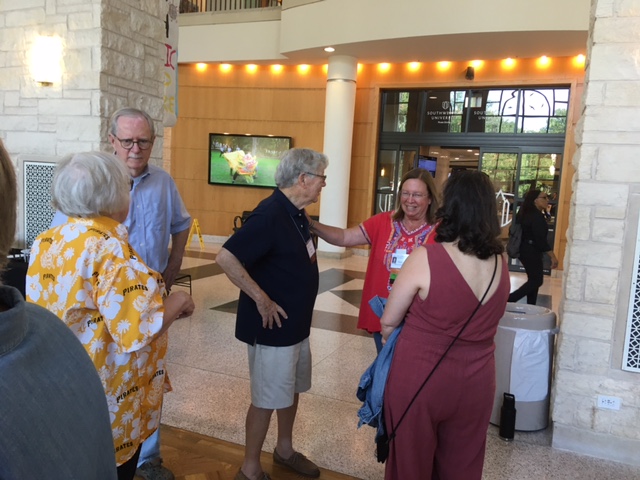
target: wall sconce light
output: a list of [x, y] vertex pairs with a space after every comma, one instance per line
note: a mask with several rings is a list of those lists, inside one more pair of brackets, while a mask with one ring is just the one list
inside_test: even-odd
[[62, 53], [62, 41], [60, 37], [46, 36], [38, 36], [35, 40], [32, 50], [31, 69], [32, 75], [35, 81], [42, 86], [51, 86], [55, 83], [60, 83], [62, 76], [62, 69], [61, 65]]
[[475, 76], [475, 70], [473, 66], [468, 66], [465, 71], [465, 78], [468, 80], [474, 80]]

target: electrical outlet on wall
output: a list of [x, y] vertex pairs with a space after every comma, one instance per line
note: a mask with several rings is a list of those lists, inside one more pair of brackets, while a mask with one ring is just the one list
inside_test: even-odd
[[620, 410], [622, 401], [621, 398], [612, 396], [598, 395], [597, 398], [597, 407], [603, 409], [616, 410]]

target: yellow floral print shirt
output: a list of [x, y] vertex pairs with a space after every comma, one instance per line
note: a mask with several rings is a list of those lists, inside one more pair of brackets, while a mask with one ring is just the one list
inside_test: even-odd
[[140, 444], [158, 428], [161, 407], [166, 378], [164, 358], [167, 346], [167, 334], [154, 338], [163, 325], [163, 297], [165, 290], [161, 275], [147, 267], [128, 243], [128, 234], [125, 226], [107, 217], [88, 219], [70, 218], [68, 223], [47, 231], [40, 235], [32, 246], [27, 281], [27, 299], [51, 311], [64, 321], [82, 343], [95, 364], [104, 387], [110, 412], [117, 464], [121, 465], [133, 456]]

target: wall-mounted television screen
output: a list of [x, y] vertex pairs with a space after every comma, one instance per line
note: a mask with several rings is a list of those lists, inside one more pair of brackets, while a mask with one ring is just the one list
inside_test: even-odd
[[292, 137], [262, 135], [209, 133], [209, 173], [208, 184], [234, 185], [255, 187], [276, 188], [274, 177], [276, 168], [285, 152], [292, 147]]

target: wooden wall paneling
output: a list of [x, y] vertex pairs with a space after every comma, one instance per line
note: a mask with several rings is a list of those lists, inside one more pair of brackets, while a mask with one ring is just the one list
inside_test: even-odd
[[356, 225], [369, 218], [372, 214], [372, 198], [368, 198], [366, 202], [358, 202], [356, 208], [351, 208], [354, 204], [354, 197], [364, 191], [366, 196], [370, 196], [372, 192], [371, 185], [372, 180], [370, 174], [371, 166], [368, 158], [360, 156], [352, 156], [352, 161], [349, 188], [349, 200], [350, 210], [348, 222], [353, 221]]
[[371, 137], [376, 135], [377, 115], [374, 109], [376, 104], [374, 97], [378, 91], [370, 85], [370, 77], [366, 72], [372, 66], [361, 66], [357, 79], [354, 119], [354, 128], [352, 146], [352, 161], [350, 179], [348, 225], [356, 225], [370, 217], [373, 212], [372, 208], [374, 191], [376, 154], [372, 149]]
[[[358, 155], [356, 156], [352, 156], [351, 175], [349, 188], [355, 190], [371, 190], [375, 179], [374, 174], [375, 174], [375, 165], [372, 165], [371, 157], [367, 156]], [[370, 172], [374, 169], [374, 173]]]
[[578, 81], [574, 80], [572, 83], [570, 95], [570, 104], [567, 119], [567, 132], [562, 164], [562, 177], [559, 194], [560, 201], [557, 206], [556, 221], [556, 227], [554, 251], [558, 258], [559, 266], [559, 270], [563, 269], [564, 256], [566, 251], [570, 209], [573, 190], [572, 186], [575, 169], [572, 162], [577, 148], [575, 141], [575, 131], [576, 125], [581, 116], [582, 102], [582, 98], [584, 91], [584, 84], [582, 79]]
[[375, 114], [372, 110], [375, 106], [373, 99], [376, 90], [363, 80], [363, 81], [358, 80], [356, 92], [356, 114], [355, 121], [365, 122], [370, 121], [374, 118]]
[[[306, 74], [301, 74], [295, 66], [284, 66], [279, 74], [268, 66], [260, 65], [255, 73], [249, 74], [243, 65], [233, 65], [229, 72], [223, 72], [219, 65], [209, 65], [205, 72], [198, 72], [193, 65], [179, 65], [180, 111], [177, 125], [172, 129], [171, 154], [171, 171], [175, 178], [181, 180], [179, 188], [190, 211], [197, 211], [203, 233], [213, 235], [227, 235], [231, 232], [232, 218], [243, 210], [250, 210], [272, 192], [266, 189], [208, 185], [208, 133], [219, 132], [285, 135], [293, 137], [294, 146], [323, 150], [326, 73], [325, 66], [311, 66]], [[504, 70], [498, 61], [486, 62], [476, 70], [476, 81], [464, 80], [464, 72], [469, 62], [453, 62], [447, 71], [440, 71], [435, 63], [422, 64], [417, 71], [411, 73], [406, 64], [393, 64], [388, 72], [381, 72], [376, 65], [363, 65], [358, 69], [349, 200], [348, 225], [356, 225], [371, 215], [375, 192], [375, 164], [377, 153], [377, 129], [380, 88], [414, 88], [458, 86], [523, 85], [544, 82], [568, 83], [573, 78], [583, 79], [584, 71], [573, 64], [571, 58], [553, 59], [550, 68], [540, 70], [533, 60], [518, 60], [515, 69]], [[574, 150], [566, 150], [562, 185], [570, 185], [569, 155]], [[308, 210], [316, 215], [320, 204], [313, 204]], [[570, 193], [561, 197], [569, 203]], [[568, 222], [560, 218], [565, 230]], [[580, 93], [576, 90], [573, 94], [575, 100]], [[574, 138], [568, 134], [567, 144]], [[564, 205], [560, 212], [568, 212]]]
[[173, 175], [174, 179], [204, 180], [206, 183], [208, 174], [208, 152], [201, 149], [177, 149], [173, 158], [172, 165]]
[[356, 226], [371, 216], [368, 212], [364, 217], [360, 217], [362, 211], [371, 212], [370, 198], [368, 191], [359, 189], [351, 189], [349, 198], [348, 213], [347, 227]]
[[353, 149], [354, 153], [360, 156], [368, 157], [372, 159], [372, 165], [375, 165], [376, 150], [375, 149], [377, 133], [376, 123], [372, 122], [362, 123], [357, 121], [354, 125]]

